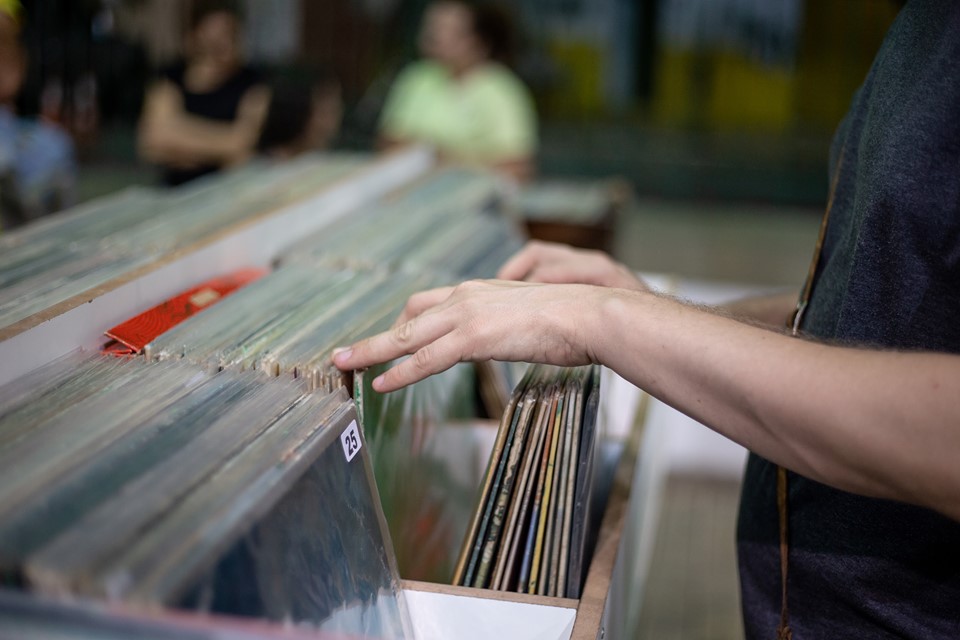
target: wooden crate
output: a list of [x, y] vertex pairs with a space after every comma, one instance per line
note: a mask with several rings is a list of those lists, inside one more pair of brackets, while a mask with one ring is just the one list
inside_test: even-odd
[[594, 209], [573, 214], [563, 211], [559, 203], [556, 212], [539, 211], [535, 216], [524, 210], [522, 201], [516, 214], [523, 220], [528, 234], [531, 239], [560, 243], [582, 248], [610, 252], [613, 247], [613, 240], [618, 218], [625, 207], [632, 197], [629, 184], [619, 178], [598, 182], [556, 182], [552, 188], [549, 183], [531, 185], [530, 190], [555, 188], [562, 189], [576, 189], [578, 185], [601, 194]]

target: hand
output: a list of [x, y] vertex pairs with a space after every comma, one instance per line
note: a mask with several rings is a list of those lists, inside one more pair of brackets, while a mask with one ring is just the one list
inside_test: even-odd
[[392, 329], [334, 353], [334, 363], [343, 370], [364, 368], [408, 355], [412, 355], [375, 380], [372, 387], [380, 393], [395, 390], [447, 369], [459, 362], [492, 360], [529, 362], [574, 366], [595, 362], [592, 345], [601, 332], [597, 328], [600, 305], [613, 293], [604, 288], [581, 285], [552, 285], [499, 281], [471, 281], [452, 288], [437, 289], [414, 295]]
[[562, 244], [531, 241], [502, 267], [497, 277], [504, 280], [521, 280], [532, 282], [564, 284], [569, 283], [585, 284], [642, 291], [649, 291], [649, 287], [626, 267], [614, 260], [604, 252], [578, 249]]

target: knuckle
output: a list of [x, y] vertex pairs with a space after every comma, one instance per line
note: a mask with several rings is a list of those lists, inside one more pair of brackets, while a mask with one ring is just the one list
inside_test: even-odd
[[415, 328], [415, 323], [413, 319], [400, 324], [393, 330], [393, 337], [397, 343], [402, 346], [408, 344], [412, 339]]
[[429, 345], [420, 349], [413, 355], [411, 359], [415, 368], [421, 371], [429, 371], [432, 362], [433, 350]]
[[469, 280], [463, 282], [459, 284], [455, 287], [454, 292], [460, 294], [468, 293], [477, 289], [480, 283], [476, 280]]

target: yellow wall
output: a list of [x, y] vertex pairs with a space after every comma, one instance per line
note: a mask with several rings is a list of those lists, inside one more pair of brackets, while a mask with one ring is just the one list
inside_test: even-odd
[[[846, 111], [852, 96], [861, 83], [898, 9], [894, 0], [805, 0], [795, 63], [770, 64], [736, 50], [718, 48], [695, 50], [662, 44], [657, 54], [654, 93], [648, 115], [656, 125], [721, 130], [747, 130], [776, 133], [796, 129], [831, 131]], [[604, 84], [607, 44], [555, 34], [544, 44], [559, 73], [556, 85], [540, 95], [543, 115], [564, 118], [598, 118], [608, 114]]]
[[548, 53], [560, 73], [558, 85], [543, 96], [544, 110], [555, 116], [565, 117], [594, 116], [603, 113], [606, 107], [603, 83], [606, 62], [604, 53], [597, 44], [585, 41], [558, 39], [547, 42]]
[[852, 96], [861, 83], [897, 11], [895, 2], [882, 0], [807, 0], [795, 66], [770, 65], [735, 51], [723, 50], [694, 51], [663, 46], [659, 53], [652, 117], [660, 125], [728, 130], [753, 130], [780, 132], [793, 128], [832, 130], [846, 111]]
[[862, 82], [886, 33], [897, 14], [897, 5], [891, 0], [806, 0], [805, 19], [798, 55], [796, 111], [798, 120], [808, 126], [833, 128], [845, 114], [853, 95]]
[[780, 130], [792, 123], [795, 86], [795, 80], [792, 73], [780, 67], [769, 66], [753, 61], [738, 53], [726, 51], [703, 53], [666, 49], [660, 53], [653, 111], [654, 119], [661, 125], [706, 128]]

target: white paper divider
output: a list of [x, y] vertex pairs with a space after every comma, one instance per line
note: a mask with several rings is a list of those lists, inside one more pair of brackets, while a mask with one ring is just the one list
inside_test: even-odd
[[568, 608], [412, 590], [404, 589], [404, 595], [414, 628], [415, 640], [570, 640], [576, 616], [576, 609]]

